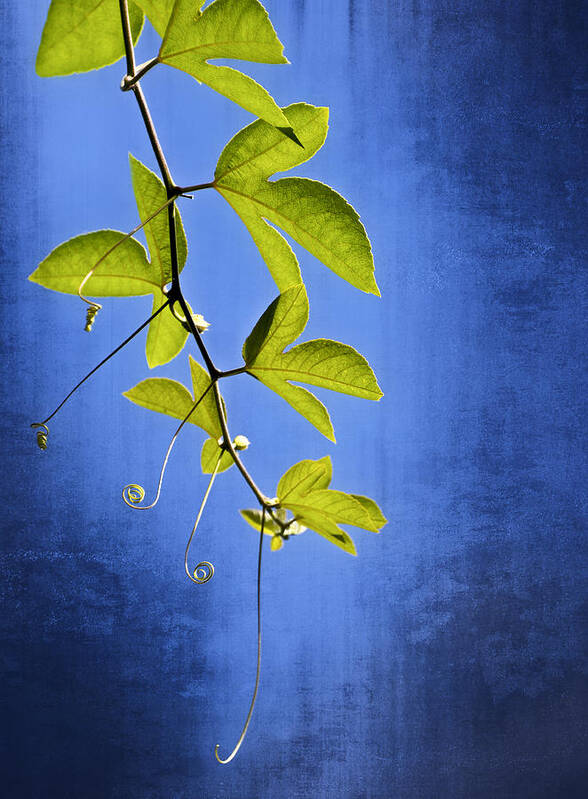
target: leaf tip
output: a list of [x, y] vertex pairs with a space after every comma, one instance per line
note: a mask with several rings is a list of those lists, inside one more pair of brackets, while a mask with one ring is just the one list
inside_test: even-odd
[[305, 149], [304, 146], [296, 134], [294, 130], [291, 126], [277, 126], [277, 129], [299, 146], [303, 149]]
[[381, 298], [381, 293], [379, 287], [376, 282], [375, 277], [372, 276], [372, 281], [370, 286], [367, 290], [367, 293], [373, 294], [379, 298]]

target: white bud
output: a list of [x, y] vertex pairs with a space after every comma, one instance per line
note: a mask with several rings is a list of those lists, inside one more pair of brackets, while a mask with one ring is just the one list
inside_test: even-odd
[[246, 450], [250, 445], [250, 441], [243, 435], [237, 435], [233, 440], [233, 445], [235, 450], [239, 451]]
[[192, 313], [192, 319], [199, 333], [204, 334], [211, 324], [207, 322], [202, 315], [197, 313]]

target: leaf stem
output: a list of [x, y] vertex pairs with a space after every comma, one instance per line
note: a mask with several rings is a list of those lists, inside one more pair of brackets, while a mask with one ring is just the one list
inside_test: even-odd
[[119, 0], [119, 4], [121, 16], [123, 34], [124, 40], [127, 71], [127, 75], [134, 76], [135, 70], [134, 48], [127, 0]]
[[235, 449], [229, 431], [222, 403], [222, 399], [218, 385], [218, 380], [214, 380], [213, 392], [224, 441], [223, 444], [232, 457], [237, 467], [247, 483], [264, 509], [269, 506], [269, 500], [260, 490], [242, 462]]
[[133, 75], [128, 74], [121, 80], [121, 89], [123, 92], [128, 91], [133, 88], [136, 83], [155, 66], [160, 62], [159, 57], [157, 56], [134, 68]]
[[218, 378], [220, 379], [228, 377], [234, 376], [245, 373], [247, 370], [247, 366], [243, 364], [243, 366], [229, 370], [223, 371], [218, 372]]
[[[155, 129], [143, 91], [139, 83], [136, 83], [132, 89], [138, 104], [146, 129], [149, 138], [162, 175], [163, 180], [168, 190], [174, 188], [174, 183]], [[125, 0], [120, 1], [125, 3]]]
[[210, 188], [214, 188], [215, 184], [215, 180], [211, 182], [203, 183], [185, 187], [178, 187], [178, 194], [184, 194], [201, 190]]

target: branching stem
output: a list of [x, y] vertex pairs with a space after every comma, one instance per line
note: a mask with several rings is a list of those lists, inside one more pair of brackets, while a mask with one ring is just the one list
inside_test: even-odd
[[215, 183], [199, 184], [189, 187], [177, 187], [174, 183], [140, 84], [141, 77], [155, 64], [148, 62], [136, 70], [128, 7], [128, 0], [119, 0], [125, 47], [127, 69], [126, 84], [135, 94], [147, 132], [165, 184], [170, 202], [168, 206], [168, 224], [172, 274], [172, 283], [167, 296], [169, 302], [179, 304], [211, 378], [217, 411], [223, 434], [224, 445], [263, 509], [271, 511], [271, 502], [260, 490], [237, 454], [232, 442], [223, 409], [221, 397], [217, 382], [219, 378], [242, 373], [246, 369], [242, 368], [222, 372], [216, 368], [193, 319], [186, 300], [181, 289], [178, 260], [175, 221], [175, 201], [180, 194], [213, 187]]
[[141, 78], [149, 71], [160, 62], [158, 55], [148, 61], [136, 67], [133, 76], [126, 75], [121, 82], [121, 88], [122, 92], [131, 90]]
[[[133, 90], [168, 194], [168, 224], [172, 279], [171, 286], [167, 294], [168, 302], [179, 304], [189, 329], [195, 340], [209, 374], [217, 412], [223, 436], [222, 448], [203, 500], [186, 549], [184, 566], [187, 574], [194, 582], [204, 582], [214, 574], [214, 567], [208, 562], [200, 564], [192, 576], [188, 567], [189, 548], [220, 464], [220, 459], [225, 450], [229, 452], [241, 474], [262, 507], [257, 570], [257, 665], [254, 691], [246, 720], [238, 741], [230, 755], [225, 760], [219, 756], [219, 744], [215, 747], [215, 757], [219, 763], [228, 763], [235, 757], [246, 735], [255, 705], [260, 679], [261, 657], [261, 567], [266, 514], [277, 519], [273, 501], [263, 494], [238, 456], [229, 431], [218, 381], [222, 378], [236, 375], [247, 371], [245, 366], [223, 372], [216, 368], [199, 332], [181, 288], [178, 259], [175, 220], [175, 201], [179, 195], [214, 187], [214, 182], [179, 188], [173, 181], [140, 85], [140, 80], [157, 62], [157, 58], [140, 66], [136, 69], [127, 0], [119, 0], [126, 53], [127, 75], [120, 86], [124, 90]], [[204, 577], [197, 572], [199, 567], [204, 567]], [[176, 432], [176, 436], [187, 419], [187, 416]]]

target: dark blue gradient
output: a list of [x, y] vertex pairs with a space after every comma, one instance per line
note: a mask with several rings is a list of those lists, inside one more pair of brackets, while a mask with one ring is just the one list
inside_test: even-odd
[[[247, 713], [255, 672], [255, 573], [257, 537], [236, 512], [255, 503], [234, 469], [220, 478], [193, 546], [196, 559], [215, 562], [215, 578], [197, 587], [183, 575], [183, 550], [206, 482], [199, 472], [200, 432], [188, 429], [174, 450], [158, 508], [134, 514], [119, 499], [123, 484], [139, 481], [152, 493], [174, 422], [131, 405], [120, 393], [148, 375], [142, 337], [96, 375], [52, 422], [48, 452], [39, 453], [28, 423], [47, 415], [74, 383], [149, 314], [148, 299], [107, 301], [91, 335], [83, 333], [84, 310], [74, 298], [46, 292], [25, 279], [51, 248], [72, 235], [109, 226], [127, 231], [137, 223], [126, 153], [155, 166], [135, 103], [117, 89], [124, 65], [69, 78], [39, 79], [33, 61], [49, 2], [2, 3], [2, 269], [3, 437], [2, 534], [3, 795], [11, 799], [335, 799], [567, 799], [586, 796], [588, 739], [586, 635], [586, 420], [585, 141], [586, 31], [579, 2], [266, 1], [292, 66], [250, 69], [283, 105], [300, 100], [331, 106], [331, 130], [323, 151], [295, 173], [327, 181], [356, 205], [372, 238], [382, 300], [359, 293], [298, 249], [310, 296], [311, 318], [305, 336], [345, 340], [370, 358], [386, 394], [378, 405], [321, 391], [331, 410], [339, 444], [332, 446], [281, 401], [243, 375], [224, 385], [232, 430], [253, 440], [246, 462], [269, 495], [286, 467], [303, 458], [332, 455], [335, 487], [376, 497], [390, 521], [380, 536], [356, 532], [358, 559], [351, 558], [310, 532], [289, 542], [280, 553], [263, 553], [264, 643], [261, 690], [249, 734], [236, 760], [224, 768], [213, 760], [214, 744], [229, 753]], [[191, 253], [184, 284], [192, 306], [213, 323], [206, 340], [222, 368], [239, 366], [241, 343], [276, 291], [247, 233], [220, 197], [204, 191], [181, 205]], [[148, 74], [143, 84], [175, 177], [183, 185], [210, 180], [221, 146], [252, 117], [187, 76], [161, 67]], [[188, 382], [187, 355], [156, 372]], [[152, 57], [158, 40], [148, 26], [139, 45], [138, 61]]]

